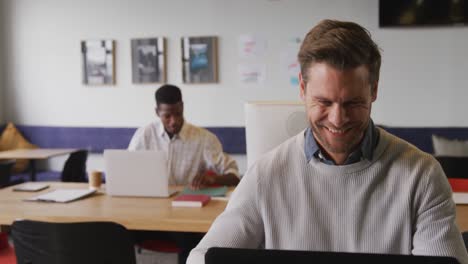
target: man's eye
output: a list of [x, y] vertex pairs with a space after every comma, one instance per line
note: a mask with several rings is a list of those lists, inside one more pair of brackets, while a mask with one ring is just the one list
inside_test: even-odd
[[351, 102], [345, 103], [345, 107], [354, 107], [361, 106], [363, 103], [359, 101], [353, 101]]
[[324, 106], [330, 106], [332, 104], [331, 101], [323, 100], [319, 100], [319, 103]]

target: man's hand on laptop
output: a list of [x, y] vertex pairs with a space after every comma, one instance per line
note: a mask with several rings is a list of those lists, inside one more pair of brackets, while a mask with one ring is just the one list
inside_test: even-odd
[[206, 171], [203, 173], [199, 174], [195, 177], [190, 185], [190, 188], [196, 190], [203, 188], [209, 185], [216, 183], [216, 179], [217, 175], [214, 172], [210, 171]]

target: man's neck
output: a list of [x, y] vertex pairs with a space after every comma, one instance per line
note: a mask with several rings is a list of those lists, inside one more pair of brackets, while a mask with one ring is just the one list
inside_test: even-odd
[[336, 165], [344, 165], [350, 154], [351, 153], [339, 153], [331, 155], [327, 153], [321, 148], [323, 153], [326, 153], [327, 156], [334, 161]]
[[171, 133], [169, 133], [166, 129], [166, 133], [171, 140], [173, 138], [175, 134]]
[[335, 165], [345, 165], [346, 162], [351, 153], [358, 148], [360, 144], [357, 145], [354, 149], [354, 150], [348, 153], [330, 153], [325, 150], [320, 144], [318, 141], [316, 141], [318, 146], [320, 149], [320, 153], [322, 153], [318, 155], [322, 155], [325, 156], [326, 159], [331, 160], [333, 161]]
[[318, 142], [315, 137], [311, 128], [306, 129], [305, 134], [305, 147], [304, 151], [308, 162], [314, 157], [320, 160], [321, 162], [332, 165], [345, 165], [357, 162], [363, 159], [371, 160], [373, 155], [373, 151], [377, 145], [379, 137], [379, 132], [373, 124], [372, 120], [370, 120], [368, 126], [367, 130], [364, 136], [361, 140], [350, 153], [334, 153], [334, 155], [330, 155]]

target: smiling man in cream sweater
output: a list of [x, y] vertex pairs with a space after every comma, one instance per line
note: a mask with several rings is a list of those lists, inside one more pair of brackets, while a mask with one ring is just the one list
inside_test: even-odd
[[372, 104], [377, 98], [378, 84], [381, 60], [379, 49], [366, 29], [355, 23], [329, 20], [323, 20], [306, 35], [298, 55], [301, 66], [300, 83], [300, 95], [304, 102], [310, 124], [309, 128], [285, 142], [261, 158], [249, 168], [230, 200], [226, 209], [215, 221], [209, 231], [190, 255], [188, 264], [204, 263], [205, 251], [211, 247], [230, 247], [379, 253], [450, 256], [457, 258], [460, 263], [468, 263], [468, 256], [455, 221], [455, 205], [451, 197], [451, 189], [441, 167], [432, 156], [374, 126], [370, 117]]

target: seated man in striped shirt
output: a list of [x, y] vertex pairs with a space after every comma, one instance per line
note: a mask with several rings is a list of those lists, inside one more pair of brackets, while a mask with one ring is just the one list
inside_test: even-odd
[[231, 157], [224, 153], [220, 142], [216, 136], [207, 130], [193, 125], [185, 121], [183, 114], [184, 107], [181, 92], [179, 88], [173, 85], [163, 85], [155, 92], [156, 106], [156, 114], [159, 118], [146, 126], [138, 129], [131, 140], [128, 150], [158, 150], [166, 152], [168, 156], [169, 177], [169, 185], [188, 185], [195, 189], [211, 184], [230, 185], [236, 185], [239, 181], [239, 174], [237, 164]]
[[468, 263], [467, 252], [463, 244], [460, 232], [455, 223], [455, 205], [452, 199], [450, 186], [439, 163], [429, 154], [375, 126], [370, 117], [372, 104], [377, 98], [378, 85], [381, 57], [377, 44], [372, 40], [368, 31], [356, 23], [330, 20], [323, 20], [307, 34], [301, 46], [298, 57], [301, 66], [300, 81], [300, 95], [304, 102], [309, 121], [309, 128], [288, 140], [262, 157], [248, 169], [239, 185], [231, 197], [226, 209], [215, 221], [206, 235], [189, 256], [188, 264], [203, 264], [205, 251], [211, 247], [227, 247], [281, 249], [319, 251], [452, 256], [462, 263]]
[[[180, 89], [173, 85], [164, 85], [155, 92], [156, 106], [156, 114], [159, 118], [146, 126], [138, 129], [131, 140], [128, 150], [155, 150], [164, 151], [168, 155], [169, 185], [187, 185], [195, 190], [208, 185], [215, 184], [234, 186], [239, 182], [239, 174], [237, 164], [231, 157], [224, 153], [220, 142], [216, 136], [207, 130], [193, 125], [184, 120], [183, 112], [184, 108]], [[178, 263], [185, 264], [189, 252], [200, 240], [203, 234], [195, 233], [134, 231], [136, 242], [160, 240], [167, 242], [174, 242], [180, 250], [178, 256]]]

